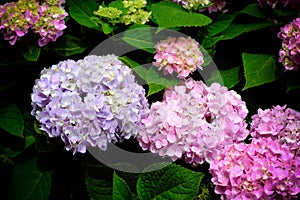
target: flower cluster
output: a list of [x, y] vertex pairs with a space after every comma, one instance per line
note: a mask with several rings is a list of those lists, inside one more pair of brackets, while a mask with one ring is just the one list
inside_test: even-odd
[[124, 0], [122, 1], [124, 9], [122, 10], [117, 9], [119, 8], [113, 7], [107, 7], [99, 6], [98, 10], [93, 13], [101, 18], [105, 18], [110, 24], [114, 25], [118, 23], [122, 23], [126, 25], [133, 24], [144, 24], [149, 21], [151, 14], [151, 12], [145, 11], [144, 8], [145, 8], [147, 3], [146, 0]]
[[180, 5], [184, 8], [188, 10], [201, 12], [208, 11], [209, 13], [218, 12], [218, 11], [222, 12], [226, 12], [227, 10], [225, 9], [226, 3], [226, 1], [224, 0], [173, 0], [173, 2], [175, 2]]
[[295, 8], [299, 5], [300, 1], [298, 0], [258, 0], [258, 1], [261, 7], [262, 6], [267, 5], [272, 7], [273, 9], [279, 4], [284, 6], [288, 6], [288, 4], [291, 8]]
[[56, 41], [57, 38], [63, 34], [63, 30], [66, 28], [64, 18], [68, 15], [65, 11], [61, 5], [65, 2], [61, 0], [44, 1], [30, 0], [20, 0], [17, 2], [10, 2], [0, 6], [0, 29], [4, 36], [4, 39], [9, 41], [10, 45], [14, 45], [18, 39], [27, 34], [30, 28], [34, 33], [39, 33], [39, 38], [38, 40], [39, 46], [45, 46], [50, 41]]
[[153, 65], [159, 68], [159, 70], [163, 69], [165, 73], [171, 74], [174, 72], [178, 73], [178, 78], [183, 78], [187, 77], [190, 73], [194, 72], [197, 68], [202, 69], [201, 65], [204, 63], [203, 57], [202, 53], [199, 48], [199, 43], [190, 37], [184, 38], [186, 37], [181, 37], [177, 38], [173, 37], [168, 37], [167, 39], [159, 42], [155, 45], [155, 53]]
[[152, 104], [147, 118], [143, 119], [140, 133], [137, 139], [141, 147], [145, 150], [149, 150], [153, 153], [158, 153], [161, 157], [169, 156], [174, 161], [183, 157], [187, 163], [195, 165], [201, 164], [205, 161], [210, 162], [216, 154], [226, 146], [235, 142], [243, 141], [248, 135], [247, 125], [244, 119], [248, 112], [245, 104], [239, 95], [234, 91], [228, 91], [227, 88], [215, 83], [208, 87], [201, 81], [195, 81], [190, 78], [185, 81], [182, 81], [177, 85], [166, 90], [162, 102], [156, 102]]
[[144, 89], [136, 83], [131, 69], [118, 60], [118, 56], [108, 55], [106, 56], [88, 56], [83, 59], [76, 62], [72, 60], [63, 61], [56, 65], [42, 71], [40, 78], [36, 80], [31, 97], [33, 108], [32, 113], [41, 124], [41, 130], [46, 131], [50, 137], [56, 137], [60, 136], [65, 143], [65, 148], [74, 152], [85, 152], [87, 146], [96, 146], [105, 151], [108, 142], [120, 142], [124, 139], [128, 139], [137, 135], [139, 130], [140, 120], [146, 117], [149, 109]]
[[270, 109], [265, 110], [259, 109], [257, 114], [252, 116], [252, 120], [251, 124], [250, 133], [254, 138], [269, 137], [274, 140], [278, 140], [282, 144], [286, 144], [294, 153], [299, 153], [300, 141], [300, 113], [296, 111], [285, 106], [277, 106]]
[[254, 138], [250, 144], [245, 144], [243, 143], [230, 145], [221, 152], [210, 164], [210, 172], [212, 175], [212, 182], [216, 185], [215, 192], [222, 195], [222, 199], [234, 200], [247, 199], [263, 199], [267, 200], [276, 199], [288, 199], [294, 195], [297, 195], [300, 191], [300, 157], [295, 156], [286, 145], [281, 145], [277, 140], [273, 140], [270, 138]]
[[295, 20], [281, 28], [280, 32], [278, 33], [278, 37], [283, 40], [282, 41], [282, 47], [279, 52], [279, 56], [280, 56], [278, 61], [282, 63], [284, 66], [286, 71], [287, 70], [297, 70], [299, 66], [300, 62], [300, 18], [296, 18]]
[[173, 2], [175, 2], [180, 5], [184, 8], [188, 10], [195, 11], [199, 11], [199, 9], [207, 6], [211, 4], [211, 1], [209, 0], [173, 0]]

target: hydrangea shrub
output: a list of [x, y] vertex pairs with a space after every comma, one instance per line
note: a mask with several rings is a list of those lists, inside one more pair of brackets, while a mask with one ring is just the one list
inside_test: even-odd
[[248, 112], [245, 103], [235, 91], [229, 90], [225, 87], [215, 83], [208, 87], [201, 81], [196, 81], [192, 79], [188, 79], [173, 87], [166, 89], [162, 102], [156, 102], [151, 105], [150, 112], [146, 118], [142, 120], [142, 127], [137, 139], [144, 150], [149, 150], [153, 153], [156, 153], [163, 157], [168, 156], [174, 161], [183, 157], [186, 162], [195, 165], [201, 164], [205, 161], [210, 162], [218, 152], [222, 151], [224, 147], [235, 142], [242, 142], [248, 135], [247, 125], [245, 119]]
[[91, 55], [86, 57], [82, 60], [77, 61], [69, 60], [63, 61], [49, 68], [42, 71], [40, 78], [36, 80], [31, 97], [33, 107], [32, 114], [41, 125], [40, 129], [44, 131], [51, 137], [60, 137], [65, 144], [66, 150], [73, 150], [73, 152], [85, 152], [87, 146], [96, 146], [105, 151], [108, 142], [120, 142], [124, 139], [137, 136], [139, 129], [140, 121], [145, 118], [148, 111], [148, 102], [146, 98], [144, 89], [135, 82], [135, 78], [130, 68], [119, 61], [117, 56], [113, 55], [101, 56], [95, 56]]

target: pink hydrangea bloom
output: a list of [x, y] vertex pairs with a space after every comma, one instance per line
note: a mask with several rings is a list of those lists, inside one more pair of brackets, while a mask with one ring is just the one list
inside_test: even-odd
[[300, 18], [296, 18], [295, 20], [281, 28], [280, 32], [278, 33], [278, 37], [283, 40], [282, 41], [282, 47], [279, 52], [279, 56], [280, 56], [278, 61], [282, 63], [284, 66], [286, 71], [287, 70], [297, 70], [299, 66], [300, 62]]
[[300, 191], [300, 157], [294, 155], [290, 150], [288, 146], [279, 144], [279, 141], [268, 138], [254, 138], [250, 144], [246, 144], [242, 143], [230, 145], [221, 152], [210, 164], [210, 172], [212, 175], [212, 181], [215, 185], [215, 192], [222, 195], [222, 200], [262, 199], [266, 200], [283, 199], [290, 199], [290, 197], [297, 195]]
[[153, 153], [158, 153], [161, 157], [170, 156], [174, 161], [183, 157], [187, 163], [195, 165], [201, 164], [205, 161], [210, 162], [216, 154], [226, 146], [235, 142], [243, 141], [248, 135], [247, 125], [244, 119], [248, 112], [245, 103], [235, 91], [230, 91], [217, 83], [213, 83], [210, 87], [206, 86], [202, 81], [195, 81], [189, 78], [185, 81], [181, 81], [178, 85], [165, 90], [162, 102], [156, 102], [151, 105], [150, 112], [147, 118], [142, 120], [142, 127], [138, 139], [140, 146], [145, 150], [149, 150]]
[[295, 153], [299, 151], [300, 143], [300, 113], [290, 108], [286, 108], [286, 106], [276, 106], [271, 109], [264, 109], [266, 110], [259, 109], [257, 114], [252, 116], [252, 121], [250, 130], [250, 134], [255, 138], [266, 137], [270, 137], [273, 139], [278, 139], [281, 144], [286, 144]]
[[205, 62], [203, 60], [203, 56], [199, 48], [199, 43], [190, 37], [184, 38], [186, 37], [173, 38], [175, 37], [168, 37], [167, 39], [159, 42], [155, 45], [155, 49], [156, 49], [154, 58], [155, 60], [154, 65], [159, 68], [159, 70], [163, 69], [165, 73], [171, 74], [174, 72], [178, 73], [178, 78], [183, 78], [187, 77], [190, 73], [195, 71], [197, 68], [202, 69], [201, 65]]

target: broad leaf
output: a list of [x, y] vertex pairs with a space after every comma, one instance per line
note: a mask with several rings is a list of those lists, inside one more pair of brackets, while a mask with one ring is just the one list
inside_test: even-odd
[[23, 117], [20, 111], [17, 107], [16, 105], [12, 104], [0, 108], [0, 127], [9, 133], [14, 135], [16, 136], [23, 137], [24, 122]]
[[[158, 71], [158, 69], [151, 65], [144, 66], [139, 64], [136, 62], [125, 56], [119, 58], [120, 60], [133, 69], [134, 72], [138, 74], [138, 76], [144, 80], [149, 86], [149, 90], [147, 96], [158, 92], [162, 90], [167, 87], [171, 87], [176, 85], [179, 81], [178, 79], [173, 77], [173, 76], [168, 75], [164, 75], [162, 71]], [[142, 82], [144, 81], [139, 81]]]
[[225, 13], [226, 14], [222, 14], [217, 18], [215, 19], [213, 23], [209, 24], [206, 28], [206, 29], [208, 33], [207, 35], [209, 36], [213, 36], [218, 34], [219, 33], [220, 33], [230, 26], [235, 18], [239, 15], [242, 14], [244, 14], [258, 18], [266, 18], [266, 16], [265, 12], [263, 12], [258, 4], [250, 4], [242, 10], [233, 14], [229, 14]]
[[105, 200], [112, 200], [113, 189], [113, 185], [111, 180], [103, 179], [95, 179], [91, 177], [87, 176], [85, 180], [87, 191], [91, 199], [92, 200], [100, 200], [98, 199]]
[[141, 174], [138, 181], [137, 185], [137, 189], [138, 197], [142, 200], [157, 200], [174, 199], [189, 200], [194, 199], [198, 192], [201, 180], [204, 175], [199, 172], [195, 172], [186, 168], [173, 164], [171, 164], [159, 170], [151, 172]]
[[231, 24], [234, 19], [236, 15], [234, 14], [222, 14], [217, 20], [207, 26], [206, 29], [208, 33], [206, 34], [209, 36], [213, 36], [223, 31]]
[[168, 75], [164, 75], [162, 71], [160, 71], [151, 65], [150, 67], [139, 65], [132, 69], [142, 78], [142, 79], [146, 81], [146, 82], [149, 86], [149, 91], [147, 95], [148, 96], [154, 93], [156, 93], [162, 90], [167, 87], [171, 87], [175, 85], [179, 82], [179, 80], [173, 76]]
[[270, 22], [257, 22], [259, 23], [243, 24], [233, 24], [231, 25], [225, 30], [219, 36], [223, 38], [220, 40], [227, 40], [232, 39], [244, 33], [253, 31], [265, 28], [274, 26], [274, 24]]
[[159, 27], [167, 28], [174, 27], [198, 27], [205, 26], [212, 22], [212, 20], [208, 17], [202, 14], [196, 13], [190, 13], [186, 11], [180, 6], [175, 3], [171, 2], [161, 2], [154, 4], [151, 6], [151, 10], [156, 22], [158, 23]]
[[59, 39], [56, 44], [55, 47], [52, 48], [55, 52], [62, 56], [70, 56], [76, 54], [82, 53], [83, 51], [87, 49], [87, 46], [82, 43], [80, 39], [81, 38], [78, 38], [69, 34], [65, 34], [60, 38]]
[[35, 159], [31, 159], [23, 163], [16, 164], [13, 170], [11, 179], [10, 190], [10, 200], [34, 200], [47, 199], [50, 192], [51, 182], [51, 173], [47, 171], [48, 172], [43, 172], [39, 170]]
[[94, 11], [98, 10], [99, 6], [95, 1], [91, 0], [68, 0], [67, 2], [69, 5], [69, 12], [71, 17], [81, 25], [84, 26], [101, 31], [101, 27], [94, 21], [92, 19], [94, 16]]
[[[225, 70], [215, 71], [211, 74], [210, 78], [205, 82], [210, 85], [211, 84], [215, 82], [222, 84], [228, 88], [230, 88], [229, 89], [233, 87], [237, 84], [238, 84], [240, 80], [239, 77], [239, 68], [241, 67], [235, 67]], [[220, 83], [220, 78], [222, 79]]]
[[287, 92], [289, 92], [293, 90], [298, 89], [300, 88], [300, 78], [299, 80], [300, 72], [298, 71], [294, 71], [290, 74], [289, 75], [287, 81]]
[[132, 26], [137, 28], [130, 29], [126, 31], [125, 32], [123, 37], [122, 38], [125, 42], [137, 48], [138, 49], [142, 49], [151, 53], [154, 53], [154, 45], [155, 45], [153, 41], [152, 34], [153, 28], [146, 26]]
[[274, 81], [278, 78], [276, 75], [276, 61], [273, 55], [255, 54], [243, 53], [242, 56], [244, 68], [244, 73], [246, 81], [246, 85], [244, 86], [243, 90], [257, 86]]
[[114, 172], [113, 179], [113, 200], [131, 200], [133, 199], [133, 195], [128, 186], [126, 182], [115, 173], [117, 172]]
[[259, 18], [263, 18], [263, 19], [267, 17], [265, 12], [262, 10], [259, 4], [251, 4], [249, 5], [238, 13], [241, 13], [246, 14], [251, 16]]
[[40, 55], [41, 47], [37, 46], [38, 45], [30, 44], [28, 43], [27, 45], [23, 44], [25, 45], [21, 46], [21, 52], [24, 58], [28, 61], [37, 61]]
[[110, 34], [113, 30], [113, 28], [110, 24], [103, 21], [100, 21], [101, 27], [102, 25], [102, 30], [104, 34]]

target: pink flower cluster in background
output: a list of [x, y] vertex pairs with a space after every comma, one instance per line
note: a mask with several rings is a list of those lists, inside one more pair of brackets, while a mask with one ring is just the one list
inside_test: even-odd
[[243, 143], [230, 145], [219, 154], [210, 165], [210, 172], [212, 175], [212, 182], [216, 185], [215, 192], [222, 195], [222, 200], [261, 199], [267, 200], [280, 199], [289, 199], [300, 192], [300, 157], [296, 156], [292, 153], [287, 145], [281, 145], [278, 140], [273, 140], [270, 138], [254, 138], [250, 144], [245, 144]]
[[188, 10], [201, 12], [208, 11], [209, 13], [218, 12], [218, 11], [223, 12], [227, 12], [227, 9], [225, 9], [226, 3], [226, 1], [222, 0], [173, 0], [173, 2], [175, 2], [180, 5], [184, 8]]
[[273, 7], [271, 8], [275, 8], [277, 5], [290, 6], [292, 8], [297, 8], [300, 2], [300, 0], [258, 0], [259, 4], [262, 6], [267, 5]]
[[280, 56], [278, 61], [282, 63], [284, 66], [286, 71], [287, 70], [297, 70], [299, 66], [300, 62], [300, 18], [296, 18], [295, 20], [281, 28], [280, 32], [278, 33], [278, 37], [283, 40], [282, 41], [282, 47], [279, 52], [279, 56]]
[[298, 154], [300, 145], [300, 113], [290, 108], [286, 108], [286, 106], [276, 106], [271, 109], [267, 109], [265, 110], [259, 109], [257, 114], [252, 116], [252, 120], [250, 132], [251, 136], [255, 138], [268, 137], [272, 138], [274, 140], [279, 140], [280, 143], [288, 146], [293, 153]]
[[167, 156], [171, 157], [174, 161], [183, 157], [187, 163], [195, 165], [201, 164], [205, 161], [210, 162], [216, 154], [222, 151], [224, 147], [235, 142], [242, 142], [248, 135], [247, 125], [245, 119], [248, 112], [245, 103], [235, 91], [228, 91], [227, 88], [215, 83], [208, 87], [201, 81], [195, 81], [190, 78], [175, 86], [166, 90], [162, 102], [156, 102], [151, 105], [150, 112], [147, 118], [142, 120], [142, 125], [138, 140], [141, 147], [145, 150], [149, 150], [153, 153], [157, 153], [163, 157]]
[[17, 2], [10, 2], [0, 6], [0, 29], [4, 36], [4, 39], [9, 41], [10, 44], [13, 45], [31, 29], [35, 33], [37, 33], [39, 38], [38, 41], [39, 46], [43, 46], [47, 45], [51, 41], [56, 41], [57, 38], [63, 34], [63, 31], [66, 27], [65, 23], [64, 18], [68, 15], [62, 6], [64, 0], [41, 1], [33, 0], [20, 0]]
[[194, 72], [197, 68], [202, 69], [201, 65], [204, 63], [202, 54], [199, 48], [199, 43], [190, 37], [184, 38], [186, 37], [173, 38], [175, 37], [168, 37], [167, 39], [159, 42], [155, 45], [155, 49], [156, 49], [154, 58], [155, 62], [152, 63], [160, 70], [163, 69], [165, 73], [171, 74], [174, 72], [178, 73], [178, 78], [183, 78], [187, 77], [190, 73]]

